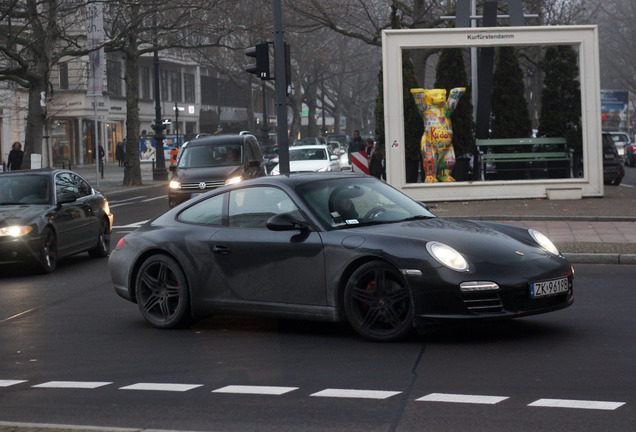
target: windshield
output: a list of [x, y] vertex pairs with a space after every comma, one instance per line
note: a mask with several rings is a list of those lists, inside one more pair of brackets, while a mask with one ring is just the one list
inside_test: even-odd
[[224, 166], [241, 165], [243, 158], [243, 146], [240, 144], [214, 145], [204, 145], [194, 146], [191, 144], [183, 148], [177, 166], [180, 168], [194, 168], [209, 167]]
[[50, 193], [49, 180], [48, 176], [35, 175], [3, 176], [0, 176], [0, 205], [15, 204], [47, 204], [50, 199]]
[[290, 157], [290, 161], [315, 160], [328, 160], [327, 153], [324, 148], [310, 148], [308, 149], [291, 149], [289, 153]]
[[297, 191], [300, 196], [319, 218], [327, 225], [336, 228], [395, 222], [436, 217], [422, 205], [383, 182], [372, 178], [357, 178], [344, 178], [316, 181], [298, 186]]

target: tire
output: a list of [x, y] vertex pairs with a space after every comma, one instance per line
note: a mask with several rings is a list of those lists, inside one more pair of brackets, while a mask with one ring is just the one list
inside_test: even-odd
[[111, 235], [109, 223], [107, 219], [103, 219], [101, 222], [99, 235], [97, 239], [97, 245], [93, 248], [89, 249], [88, 252], [91, 257], [100, 258], [107, 257], [110, 252], [111, 239]]
[[184, 274], [177, 262], [168, 256], [162, 255], [153, 255], [144, 261], [138, 272], [135, 285], [136, 301], [143, 316], [153, 327], [165, 329], [176, 328], [187, 325], [190, 321], [188, 284]]
[[372, 261], [361, 266], [352, 274], [346, 286], [344, 294], [344, 308], [347, 319], [353, 329], [360, 335], [369, 340], [381, 342], [397, 341], [404, 338], [413, 328], [413, 308], [410, 293], [402, 276], [394, 267], [381, 261]]
[[58, 256], [56, 234], [49, 228], [45, 228], [42, 234], [42, 238], [38, 253], [38, 259], [39, 269], [44, 273], [50, 273], [56, 270]]

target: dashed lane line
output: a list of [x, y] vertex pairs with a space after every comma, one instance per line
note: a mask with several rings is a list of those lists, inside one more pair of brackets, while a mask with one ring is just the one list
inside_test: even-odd
[[[549, 399], [545, 398], [532, 402], [526, 406], [532, 407], [565, 408], [595, 410], [615, 410], [625, 405], [627, 402], [558, 399]], [[477, 395], [435, 393], [431, 393], [414, 401], [421, 402], [433, 402], [494, 405], [511, 398], [507, 396]], [[401, 391], [342, 389], [329, 388], [309, 395], [313, 397], [334, 398], [369, 399], [385, 400], [401, 393]], [[229, 385], [211, 391], [214, 393], [264, 395], [283, 395], [298, 390], [299, 387], [266, 386]], [[162, 391], [179, 392], [184, 392], [205, 386], [201, 384], [156, 383], [138, 383], [118, 388], [122, 390]], [[50, 381], [30, 386], [34, 388], [63, 389], [95, 389], [113, 384], [113, 382], [71, 381]], [[6, 388], [29, 382], [27, 380], [17, 380], [8, 379], [0, 381], [0, 388]]]
[[510, 398], [505, 396], [496, 396], [474, 395], [455, 394], [433, 393], [428, 395], [415, 400], [417, 401], [430, 402], [464, 403], [467, 404], [488, 404], [493, 405]]

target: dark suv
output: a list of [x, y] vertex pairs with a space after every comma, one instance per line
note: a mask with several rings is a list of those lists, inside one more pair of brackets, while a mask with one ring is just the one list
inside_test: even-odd
[[176, 165], [169, 166], [172, 176], [169, 186], [169, 204], [171, 208], [195, 196], [217, 188], [224, 185], [239, 182], [245, 179], [257, 177], [266, 175], [264, 160], [257, 140], [253, 135], [245, 134], [243, 135], [227, 135], [207, 136], [190, 141], [181, 148]]
[[[602, 146], [603, 168], [603, 176], [605, 184], [618, 185], [620, 184], [625, 173], [624, 168], [621, 162], [611, 134], [604, 132], [602, 134]], [[579, 156], [575, 166], [575, 177], [583, 177], [583, 159]]]

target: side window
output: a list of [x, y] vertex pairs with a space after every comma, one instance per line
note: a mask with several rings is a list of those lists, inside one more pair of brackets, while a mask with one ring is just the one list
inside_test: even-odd
[[286, 193], [279, 189], [271, 187], [255, 187], [251, 188], [242, 189], [230, 192], [229, 201], [229, 225], [232, 227], [255, 228], [266, 229], [267, 220], [274, 215], [284, 213], [290, 213], [300, 220], [304, 220], [297, 207], [291, 199]]
[[92, 194], [92, 189], [90, 185], [82, 178], [77, 175], [72, 175], [73, 178], [77, 185], [78, 191], [78, 198], [81, 197], [88, 196]]
[[77, 185], [72, 177], [71, 173], [61, 173], [56, 176], [55, 183], [56, 192], [58, 197], [63, 193], [72, 193], [77, 196], [79, 191]]
[[184, 210], [178, 217], [180, 221], [200, 224], [213, 225], [222, 225], [223, 205], [224, 198], [226, 194], [221, 194], [200, 202]]

